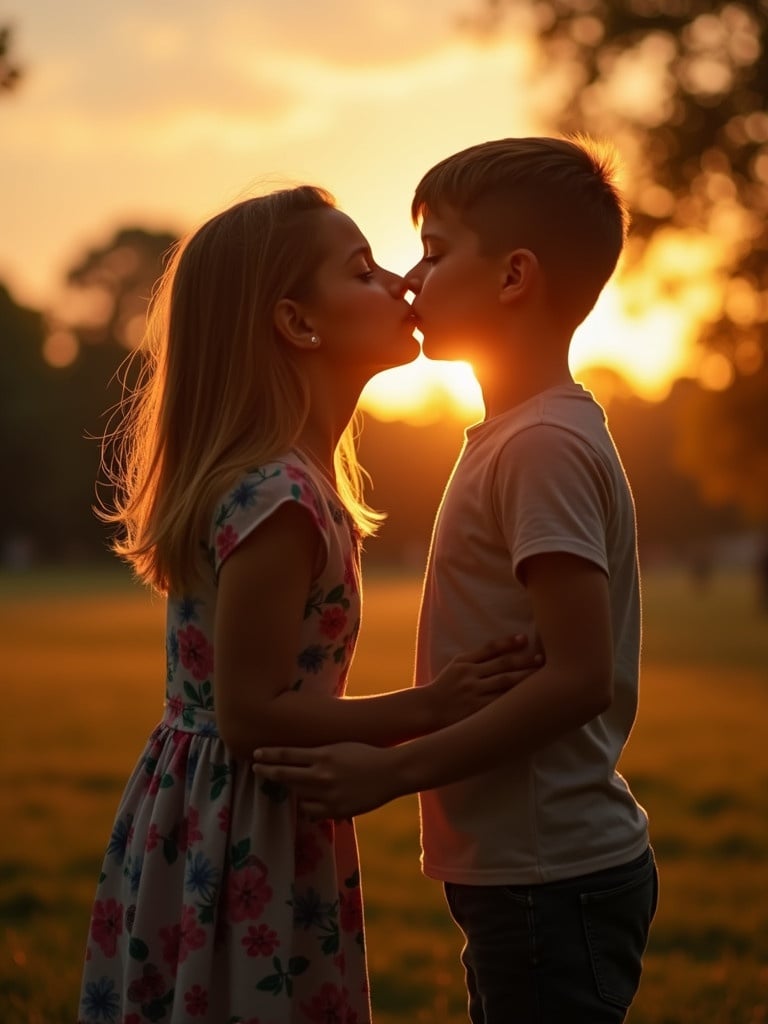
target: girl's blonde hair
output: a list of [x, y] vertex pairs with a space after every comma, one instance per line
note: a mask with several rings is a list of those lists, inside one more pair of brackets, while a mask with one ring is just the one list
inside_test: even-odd
[[[310, 295], [314, 276], [324, 256], [313, 221], [319, 211], [335, 207], [333, 197], [319, 188], [301, 186], [242, 201], [216, 216], [177, 245], [151, 301], [144, 343], [133, 356], [141, 360], [138, 381], [119, 406], [120, 426], [105, 439], [102, 465], [115, 491], [111, 508], [98, 511], [102, 519], [121, 528], [112, 549], [132, 565], [138, 577], [162, 593], [185, 593], [205, 574], [207, 542], [215, 503], [248, 470], [285, 453], [295, 445], [308, 416], [310, 396], [291, 349], [278, 338], [273, 322], [274, 305], [282, 298], [302, 299]], [[354, 434], [350, 425], [342, 436], [335, 455], [338, 490], [361, 534], [371, 535], [382, 517], [367, 506], [363, 497], [363, 472], [357, 460]]]

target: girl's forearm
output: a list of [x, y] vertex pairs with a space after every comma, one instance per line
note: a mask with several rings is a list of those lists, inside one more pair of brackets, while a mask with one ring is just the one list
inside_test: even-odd
[[402, 743], [441, 727], [445, 722], [440, 716], [438, 707], [428, 687], [410, 687], [402, 690], [375, 696], [337, 698], [321, 694], [317, 695], [288, 690], [254, 708], [252, 715], [245, 712], [223, 732], [223, 738], [235, 756], [249, 758], [256, 746], [317, 746], [348, 741], [356, 741], [377, 746], [389, 746]]

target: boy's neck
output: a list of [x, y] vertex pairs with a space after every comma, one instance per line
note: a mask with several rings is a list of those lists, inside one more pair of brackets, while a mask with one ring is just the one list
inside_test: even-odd
[[490, 419], [506, 412], [548, 389], [573, 383], [573, 378], [566, 361], [564, 365], [536, 366], [525, 367], [510, 365], [487, 367], [477, 367], [475, 371], [482, 392], [485, 409], [485, 419]]

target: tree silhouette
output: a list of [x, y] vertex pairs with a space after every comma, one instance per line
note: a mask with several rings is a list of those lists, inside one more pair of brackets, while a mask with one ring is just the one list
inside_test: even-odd
[[614, 139], [631, 168], [626, 188], [633, 215], [634, 255], [641, 259], [645, 244], [663, 230], [698, 232], [718, 241], [721, 259], [720, 280], [709, 282], [720, 294], [719, 308], [699, 340], [731, 363], [733, 384], [721, 393], [693, 392], [689, 398], [681, 447], [683, 468], [698, 479], [709, 500], [736, 501], [754, 515], [756, 506], [728, 467], [743, 463], [743, 445], [750, 449], [749, 465], [757, 488], [768, 494], [768, 436], [757, 427], [765, 420], [768, 392], [768, 206], [768, 3], [742, 0], [510, 0], [481, 0], [474, 24], [492, 32], [507, 20], [539, 40], [537, 71], [559, 79], [563, 86], [551, 117], [553, 128], [566, 133], [580, 130]]
[[0, 92], [9, 92], [17, 86], [22, 76], [21, 69], [15, 61], [12, 54], [12, 29], [8, 26], [0, 26]]
[[81, 296], [81, 317], [64, 323], [85, 344], [116, 343], [127, 349], [134, 348], [142, 336], [149, 299], [163, 268], [164, 259], [178, 238], [169, 231], [153, 231], [140, 227], [122, 227], [103, 245], [90, 249], [67, 273], [67, 284]]

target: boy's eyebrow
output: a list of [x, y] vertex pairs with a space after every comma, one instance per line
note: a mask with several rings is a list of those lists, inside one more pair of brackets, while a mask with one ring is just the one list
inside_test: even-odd
[[425, 232], [427, 233], [422, 233], [421, 238], [422, 243], [431, 242], [443, 242], [446, 240], [441, 236], [433, 232]]

